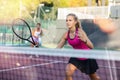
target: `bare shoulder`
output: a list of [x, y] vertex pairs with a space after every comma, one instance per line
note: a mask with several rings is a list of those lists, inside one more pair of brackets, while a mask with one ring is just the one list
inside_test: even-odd
[[68, 32], [66, 31], [63, 35], [62, 37], [63, 39], [67, 39]]
[[84, 30], [80, 28], [78, 28], [78, 32], [83, 33], [84, 33]]
[[83, 33], [81, 34], [86, 35], [86, 33], [83, 29], [79, 28], [78, 29], [79, 33]]

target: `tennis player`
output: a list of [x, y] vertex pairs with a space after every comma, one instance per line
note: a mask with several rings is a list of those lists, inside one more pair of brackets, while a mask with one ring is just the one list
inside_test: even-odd
[[[58, 48], [62, 48], [66, 42], [67, 40], [68, 42], [74, 49], [78, 49], [89, 50], [94, 48], [93, 44], [92, 43], [89, 39], [86, 34], [82, 28], [76, 15], [72, 13], [70, 14], [68, 14], [66, 20], [66, 24], [68, 28], [68, 29], [67, 33], [66, 31], [62, 38], [57, 47]], [[97, 68], [98, 70], [98, 65], [96, 61], [97, 60], [92, 59], [82, 58], [75, 58], [71, 57], [66, 67], [66, 76], [65, 80], [72, 80], [72, 76], [75, 71], [75, 70], [79, 69], [82, 72], [87, 74], [88, 76], [89, 74], [90, 79], [93, 80], [100, 80], [99, 76], [96, 74]], [[74, 53], [73, 54], [74, 56]]]
[[[40, 45], [42, 44], [41, 37], [43, 32], [42, 31], [41, 24], [39, 23], [38, 22], [36, 26], [34, 30], [33, 28], [32, 35], [34, 40], [37, 46], [36, 47], [42, 46]], [[33, 47], [34, 47], [33, 43], [32, 46]]]

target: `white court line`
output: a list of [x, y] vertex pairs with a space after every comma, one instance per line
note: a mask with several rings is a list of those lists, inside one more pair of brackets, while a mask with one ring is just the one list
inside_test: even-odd
[[107, 47], [105, 50], [106, 50], [108, 61], [107, 59], [108, 65], [108, 66], [110, 74], [110, 79], [113, 80], [114, 80], [113, 77], [111, 68], [111, 64], [109, 60], [110, 55], [108, 53]]
[[[35, 57], [35, 58], [31, 56], [28, 57], [33, 60], [38, 60], [49, 61], [57, 61], [59, 60], [47, 59], [41, 59], [42, 56], [38, 57]], [[53, 57], [52, 55], [51, 57]], [[58, 59], [57, 57], [56, 59]], [[50, 56], [49, 55], [49, 57], [50, 57]], [[64, 62], [64, 61], [63, 60], [63, 62]]]
[[[115, 67], [116, 67], [115, 62], [113, 59], [112, 62], [114, 69], [113, 69], [113, 73], [112, 72], [112, 69], [111, 64], [109, 60], [109, 59], [111, 56], [110, 57], [109, 52], [106, 47], [105, 51], [106, 50], [108, 61], [107, 60], [110, 73], [110, 76], [111, 80], [115, 80], [119, 80], [117, 78], [116, 68]], [[113, 78], [113, 75], [114, 72], [114, 76], [115, 75]], [[114, 79], [114, 78], [114, 77], [116, 78]]]
[[[99, 67], [104, 68], [110, 68], [107, 66], [99, 65]], [[111, 69], [117, 69], [115, 68], [120, 69], [120, 67], [113, 67], [112, 65]]]
[[[39, 57], [34, 57], [36, 58], [32, 57], [32, 55], [23, 56], [22, 54], [22, 57], [20, 56], [9, 55], [11, 56], [9, 58], [13, 57], [12, 58], [14, 57], [14, 59], [18, 59], [16, 58], [21, 59], [27, 59], [25, 58], [29, 59], [36, 60], [49, 61], [56, 61], [58, 60], [54, 60], [50, 59], [52, 60], [48, 59], [44, 59], [40, 58], [43, 56]], [[7, 56], [9, 56], [8, 54]], [[6, 55], [5, 54], [5, 56], [6, 56]]]
[[8, 69], [0, 70], [0, 72], [3, 72], [15, 70], [28, 68], [32, 67], [41, 66], [52, 64], [59, 63], [65, 63], [67, 62], [59, 61], [54, 61], [56, 62], [45, 63], [32, 65], [28, 66], [24, 66], [13, 68]]
[[[114, 68], [113, 71], [115, 79], [113, 80], [118, 80], [117, 76], [117, 72], [116, 69], [118, 68]], [[115, 61], [113, 59], [112, 61], [113, 67], [116, 67]]]

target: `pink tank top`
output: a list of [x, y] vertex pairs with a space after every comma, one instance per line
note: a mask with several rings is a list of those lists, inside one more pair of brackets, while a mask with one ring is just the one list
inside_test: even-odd
[[[76, 29], [75, 36], [72, 40], [69, 35], [70, 31], [68, 31], [67, 38], [68, 43], [75, 49], [80, 49], [89, 50], [90, 49], [84, 42], [79, 39], [78, 34], [78, 29]], [[80, 60], [86, 60], [86, 58], [77, 58]]]

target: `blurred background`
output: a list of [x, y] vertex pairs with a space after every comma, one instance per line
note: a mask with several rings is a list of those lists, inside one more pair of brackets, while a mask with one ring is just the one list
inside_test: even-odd
[[[5, 46], [10, 46], [8, 45], [15, 46], [30, 46], [30, 44], [29, 43], [18, 38], [13, 34], [11, 27], [12, 21], [16, 18], [22, 18], [26, 20], [29, 24], [31, 27], [31, 29], [35, 27], [36, 23], [40, 22], [42, 25], [43, 31], [42, 42], [42, 46], [44, 47], [51, 48], [55, 48], [61, 37], [66, 30], [67, 30], [65, 21], [66, 17], [67, 14], [71, 13], [75, 13], [78, 17], [80, 21], [83, 28], [95, 46], [95, 48], [104, 49], [104, 48], [111, 49], [115, 49], [119, 50], [120, 48], [120, 37], [119, 39], [120, 31], [120, 0], [0, 0], [0, 45]], [[111, 25], [112, 25], [117, 29], [111, 32], [108, 30], [111, 29]], [[98, 26], [102, 26], [102, 28], [108, 27], [107, 30], [109, 31], [105, 31], [103, 30]], [[66, 42], [66, 47], [70, 47], [69, 46]], [[105, 23], [103, 22], [108, 21]], [[104, 25], [107, 24], [109, 25]]]

